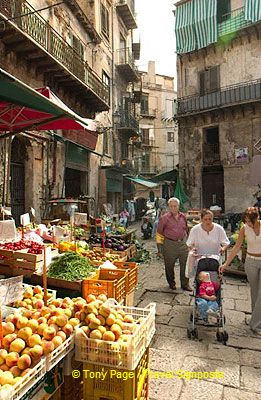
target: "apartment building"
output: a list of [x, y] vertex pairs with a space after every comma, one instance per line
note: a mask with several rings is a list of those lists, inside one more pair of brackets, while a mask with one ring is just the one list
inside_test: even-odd
[[[55, 197], [76, 197], [82, 194], [93, 196], [99, 202], [100, 168], [104, 165], [115, 165], [114, 156], [122, 157], [118, 150], [120, 137], [116, 137], [113, 116], [120, 106], [115, 94], [118, 85], [115, 69], [120, 62], [115, 59], [115, 52], [120, 49], [119, 30], [115, 29], [114, 21], [117, 16], [126, 38], [131, 36], [131, 30], [134, 26], [132, 12], [130, 17], [130, 7], [135, 6], [131, 0], [120, 0], [113, 1], [101, 0], [67, 0], [60, 2], [53, 0], [0, 0], [0, 68], [9, 73], [32, 88], [49, 88], [51, 97], [62, 102], [75, 113], [95, 121], [97, 125], [97, 132], [89, 131], [74, 131], [66, 129], [37, 131], [29, 130], [0, 140], [0, 186], [1, 204], [10, 205], [18, 223], [19, 215], [34, 206], [39, 221], [47, 201]], [[126, 93], [129, 86], [129, 78], [122, 78]], [[132, 51], [132, 42], [129, 38], [125, 48], [129, 45]]]
[[174, 79], [173, 77], [156, 74], [154, 61], [149, 61], [148, 66], [148, 72], [139, 72], [141, 78], [142, 90], [141, 104], [139, 109], [140, 115], [140, 139], [134, 143], [134, 165], [137, 173], [149, 178], [154, 176], [174, 169], [178, 163], [178, 136], [177, 123], [173, 122], [173, 113], [174, 99], [176, 99], [176, 93], [174, 89]]
[[210, 2], [206, 0], [184, 0], [176, 3], [175, 18], [177, 50], [178, 96], [175, 118], [179, 126], [179, 166], [182, 179], [193, 207], [207, 207], [218, 204], [224, 212], [239, 212], [254, 202], [253, 194], [256, 190], [257, 181], [256, 170], [261, 168], [260, 160], [261, 142], [261, 47], [260, 43], [261, 15], [261, 2], [257, 0], [214, 0]]

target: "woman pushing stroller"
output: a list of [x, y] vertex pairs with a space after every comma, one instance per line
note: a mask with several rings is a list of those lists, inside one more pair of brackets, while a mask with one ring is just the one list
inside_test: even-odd
[[201, 223], [193, 227], [190, 232], [187, 242], [187, 246], [194, 251], [194, 255], [197, 261], [197, 269], [196, 280], [198, 284], [195, 293], [196, 298], [195, 301], [201, 316], [204, 322], [208, 323], [208, 316], [212, 314], [218, 316], [218, 311], [219, 307], [217, 294], [220, 286], [217, 278], [219, 265], [220, 254], [222, 254], [230, 244], [229, 240], [223, 227], [213, 222], [213, 213], [207, 209], [203, 209], [201, 213]]

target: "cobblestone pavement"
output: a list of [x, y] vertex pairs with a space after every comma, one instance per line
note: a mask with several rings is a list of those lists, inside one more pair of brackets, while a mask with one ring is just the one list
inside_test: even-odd
[[261, 338], [252, 334], [248, 326], [250, 315], [250, 294], [248, 284], [239, 278], [225, 277], [224, 290], [224, 313], [226, 317], [226, 329], [229, 335], [227, 347], [216, 341], [216, 329], [210, 327], [198, 326], [199, 340], [195, 341], [187, 339], [187, 329], [193, 300], [189, 293], [182, 290], [173, 291], [169, 289], [165, 277], [163, 261], [156, 259], [156, 246], [154, 240], [144, 241], [146, 249], [150, 251], [152, 259], [149, 265], [142, 265], [139, 270], [139, 283], [135, 295], [135, 306], [145, 306], [151, 302], [156, 302], [156, 333], [151, 345], [150, 358], [150, 370], [163, 372], [181, 370], [182, 374], [186, 371], [194, 372], [213, 371], [220, 371], [224, 373], [224, 378], [183, 379], [176, 377], [157, 377], [151, 374], [149, 400], [193, 400], [208, 400], [212, 398], [216, 400], [261, 400]]

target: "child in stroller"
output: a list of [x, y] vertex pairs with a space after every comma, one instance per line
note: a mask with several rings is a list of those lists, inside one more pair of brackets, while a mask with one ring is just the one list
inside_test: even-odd
[[[225, 316], [223, 315], [222, 298], [222, 281], [218, 273], [219, 263], [217, 260], [207, 256], [201, 256], [196, 268], [196, 273], [195, 275], [193, 296], [195, 300], [193, 303], [193, 308], [190, 317], [191, 327], [187, 329], [187, 336], [191, 339], [198, 339], [198, 331], [195, 325], [203, 321], [203, 325], [211, 327], [216, 327], [216, 339], [226, 345], [229, 336], [225, 330]], [[215, 316], [213, 323], [209, 323], [208, 319], [209, 315]]]

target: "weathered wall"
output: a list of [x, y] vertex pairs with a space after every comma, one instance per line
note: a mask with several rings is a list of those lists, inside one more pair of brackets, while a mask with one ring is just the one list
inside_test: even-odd
[[261, 65], [260, 61], [261, 55], [261, 49], [260, 42], [254, 33], [239, 37], [225, 45], [221, 43], [209, 47], [207, 50], [205, 49], [178, 58], [177, 67], [178, 65], [178, 97], [188, 96], [199, 93], [199, 84], [198, 73], [203, 70], [215, 66], [220, 65], [220, 86], [222, 87], [246, 82], [250, 80], [260, 79], [261, 73]]
[[[187, 189], [192, 207], [202, 207], [202, 191], [201, 176], [203, 164], [202, 159], [203, 133], [203, 129], [213, 126], [219, 126], [219, 132], [220, 154], [221, 164], [224, 168], [224, 185], [225, 207], [225, 212], [240, 212], [250, 205], [254, 203], [253, 193], [256, 191], [256, 186], [250, 184], [250, 173], [253, 156], [259, 152], [254, 149], [254, 145], [260, 137], [261, 127], [261, 105], [258, 104], [254, 107], [245, 107], [243, 112], [241, 107], [233, 111], [229, 110], [224, 113], [220, 113], [214, 117], [210, 114], [203, 119], [202, 117], [196, 117], [182, 121], [179, 128], [180, 164], [181, 177], [185, 184]], [[237, 165], [235, 159], [235, 149], [247, 146], [249, 159], [247, 164]]]

